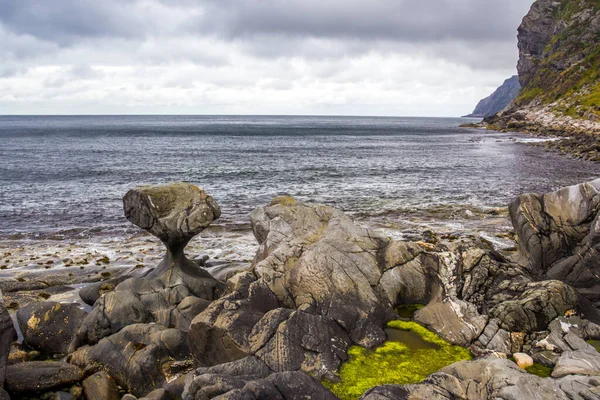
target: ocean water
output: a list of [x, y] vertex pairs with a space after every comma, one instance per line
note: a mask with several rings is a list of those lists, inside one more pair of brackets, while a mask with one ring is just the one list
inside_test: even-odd
[[123, 218], [121, 197], [135, 185], [187, 181], [197, 184], [218, 200], [224, 214], [218, 223], [226, 232], [247, 229], [249, 211], [279, 195], [290, 195], [299, 200], [329, 204], [369, 223], [381, 218], [405, 218], [441, 207], [484, 208], [505, 206], [513, 196], [526, 192], [541, 192], [599, 177], [600, 166], [547, 153], [540, 148], [518, 142], [528, 139], [519, 134], [489, 133], [457, 127], [465, 120], [455, 119], [341, 117], [197, 116], [2, 116], [0, 122], [0, 240], [92, 240], [127, 236], [139, 231]]

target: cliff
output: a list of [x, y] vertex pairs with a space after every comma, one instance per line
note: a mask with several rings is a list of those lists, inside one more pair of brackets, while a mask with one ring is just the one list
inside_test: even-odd
[[517, 97], [509, 107], [497, 117], [487, 120], [501, 128], [554, 131], [563, 132], [600, 133], [600, 0], [538, 0], [532, 6], [529, 12], [524, 18], [518, 30], [519, 59], [517, 68], [522, 89]]
[[478, 117], [482, 118], [491, 116], [503, 110], [516, 98], [519, 93], [521, 88], [518, 77], [516, 75], [504, 81], [504, 83], [489, 96], [478, 103], [473, 113], [466, 116], [467, 117]]

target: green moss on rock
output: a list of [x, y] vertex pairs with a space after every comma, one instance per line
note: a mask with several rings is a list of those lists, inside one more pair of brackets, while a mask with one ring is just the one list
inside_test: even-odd
[[588, 343], [592, 345], [599, 353], [600, 351], [600, 340], [588, 340]]
[[358, 399], [364, 392], [373, 387], [386, 384], [408, 384], [421, 382], [430, 374], [442, 368], [458, 361], [472, 359], [469, 350], [458, 346], [453, 346], [422, 326], [412, 321], [389, 321], [388, 328], [411, 332], [417, 335], [423, 340], [436, 346], [432, 348], [410, 348], [406, 343], [395, 341], [389, 341], [372, 351], [355, 345], [348, 350], [349, 360], [343, 364], [340, 370], [340, 382], [324, 381], [323, 384], [342, 400]]
[[553, 368], [538, 363], [534, 363], [534, 365], [526, 368], [525, 369], [527, 372], [532, 374], [543, 378], [550, 377], [553, 370]]

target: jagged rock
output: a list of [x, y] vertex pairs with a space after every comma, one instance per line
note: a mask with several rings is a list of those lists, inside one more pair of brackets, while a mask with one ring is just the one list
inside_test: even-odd
[[0, 290], [0, 400], [5, 400], [9, 398], [4, 389], [4, 385], [8, 358], [12, 342], [16, 339], [16, 334], [12, 320], [6, 309], [2, 304], [2, 293]]
[[327, 316], [314, 315], [299, 311], [293, 311], [286, 309], [278, 309], [268, 312], [254, 327], [249, 338], [251, 350], [258, 358], [265, 362], [270, 369], [276, 372], [294, 371], [301, 370], [308, 373], [317, 378], [333, 378], [333, 374], [347, 358], [346, 351], [349, 346], [350, 341], [343, 329]]
[[509, 262], [500, 254], [492, 249], [486, 249], [484, 244], [473, 242], [475, 243], [461, 245], [457, 250], [458, 264], [451, 277], [456, 280], [457, 291], [456, 295], [459, 299], [476, 304], [481, 314], [489, 314], [490, 309], [502, 302], [513, 299], [516, 295], [520, 294], [526, 289], [526, 285], [535, 280], [527, 269], [513, 262]]
[[251, 353], [249, 338], [253, 328], [267, 312], [280, 307], [277, 299], [265, 283], [257, 281], [241, 288], [211, 303], [208, 308], [194, 318], [190, 326], [189, 334], [190, 348], [195, 359], [202, 365], [209, 366], [228, 362], [245, 357]]
[[558, 279], [576, 288], [592, 302], [600, 300], [600, 277], [598, 273], [600, 262], [600, 221], [598, 217], [600, 210], [600, 179], [591, 182], [565, 188], [543, 195], [530, 194], [521, 196], [510, 204], [510, 215], [518, 236], [520, 253], [524, 256], [532, 269], [544, 274], [551, 279]]
[[230, 391], [243, 388], [246, 383], [253, 381], [260, 380], [269, 376], [273, 372], [264, 362], [253, 356], [249, 356], [238, 360], [210, 367], [202, 367], [197, 369], [192, 376], [187, 379], [182, 397], [185, 399], [195, 399], [212, 398], [221, 395]]
[[379, 281], [378, 289], [380, 296], [390, 304], [426, 304], [443, 290], [441, 281], [439, 277], [440, 261], [437, 255], [425, 252], [423, 248], [415, 243], [392, 241], [383, 249], [383, 272]]
[[497, 305], [490, 311], [490, 315], [501, 322], [501, 327], [510, 332], [524, 332], [528, 333], [545, 330], [550, 322], [556, 318], [565, 314], [566, 311], [576, 308], [578, 304], [578, 298], [573, 288], [558, 281], [544, 281], [527, 284], [525, 291], [513, 300], [506, 301]]
[[492, 318], [488, 323], [481, 334], [473, 344], [471, 347], [471, 351], [476, 354], [482, 354], [487, 350], [508, 355], [512, 354], [511, 349], [511, 338], [509, 332], [500, 328], [500, 321]]
[[354, 342], [368, 347], [381, 343], [385, 338], [382, 326], [388, 316], [387, 308], [392, 305], [383, 303], [373, 288], [378, 284], [383, 269], [378, 256], [389, 242], [371, 231], [357, 226], [341, 212], [326, 206], [300, 204], [289, 198], [277, 198], [269, 206], [256, 208], [251, 214], [252, 228], [260, 246], [254, 261], [254, 271], [259, 278], [264, 280], [284, 307], [299, 309], [312, 313], [329, 316], [344, 328]]
[[29, 346], [43, 353], [51, 355], [56, 354], [66, 354], [83, 320], [87, 314], [78, 304], [63, 304], [55, 302], [40, 302], [36, 303], [31, 303], [17, 311], [17, 320], [24, 338], [24, 343]]
[[168, 329], [160, 325], [133, 324], [124, 328], [117, 333], [100, 340], [97, 345], [82, 347], [72, 354], [70, 362], [93, 372], [103, 369], [122, 387], [127, 389], [131, 393], [140, 397], [155, 389], [161, 388], [168, 382], [189, 371], [192, 364], [188, 345], [186, 332], [174, 329]]
[[6, 387], [9, 393], [16, 395], [20, 395], [23, 393], [41, 393], [49, 391], [53, 389], [67, 386], [80, 381], [83, 377], [83, 371], [75, 365], [62, 362], [36, 361], [14, 364], [8, 367], [6, 373]]
[[113, 379], [104, 371], [101, 371], [85, 379], [82, 384], [86, 400], [120, 400], [120, 395], [117, 385]]
[[214, 373], [203, 371], [187, 383], [183, 396], [183, 400], [202, 399], [237, 400], [250, 399], [294, 400], [308, 399], [323, 400], [333, 400], [337, 398], [316, 380], [301, 372], [283, 372], [262, 376], [258, 375], [248, 375], [249, 369], [230, 371], [222, 371]]
[[79, 346], [86, 343], [93, 344], [131, 324], [140, 323], [154, 323], [187, 331], [192, 319], [222, 293], [224, 284], [216, 280], [206, 271], [197, 264], [184, 256], [184, 249], [188, 242], [220, 215], [220, 210], [214, 199], [195, 186], [183, 182], [161, 186], [144, 186], [129, 191], [123, 199], [125, 214], [130, 221], [158, 237], [166, 246], [167, 254], [158, 266], [143, 277], [136, 277], [125, 280], [96, 301], [92, 311], [84, 321], [70, 350], [73, 351]]

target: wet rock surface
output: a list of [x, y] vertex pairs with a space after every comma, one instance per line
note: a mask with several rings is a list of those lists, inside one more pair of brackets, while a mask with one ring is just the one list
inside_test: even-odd
[[552, 279], [557, 279], [575, 288], [593, 303], [600, 305], [600, 228], [600, 179], [590, 182], [565, 188], [544, 195], [532, 194], [522, 195], [510, 205], [510, 214], [519, 238], [519, 249], [531, 269]]
[[76, 366], [68, 363], [60, 362], [33, 361], [22, 363], [14, 364], [8, 367], [6, 373], [6, 388], [11, 395], [20, 396], [23, 394], [42, 393], [50, 390], [68, 386], [81, 380], [84, 376], [82, 370]]
[[63, 304], [55, 302], [44, 302], [42, 303], [31, 303], [17, 311], [17, 320], [21, 331], [24, 337], [24, 343], [28, 346], [41, 352], [48, 355], [61, 354], [66, 354], [81, 324], [87, 313], [76, 304]]

